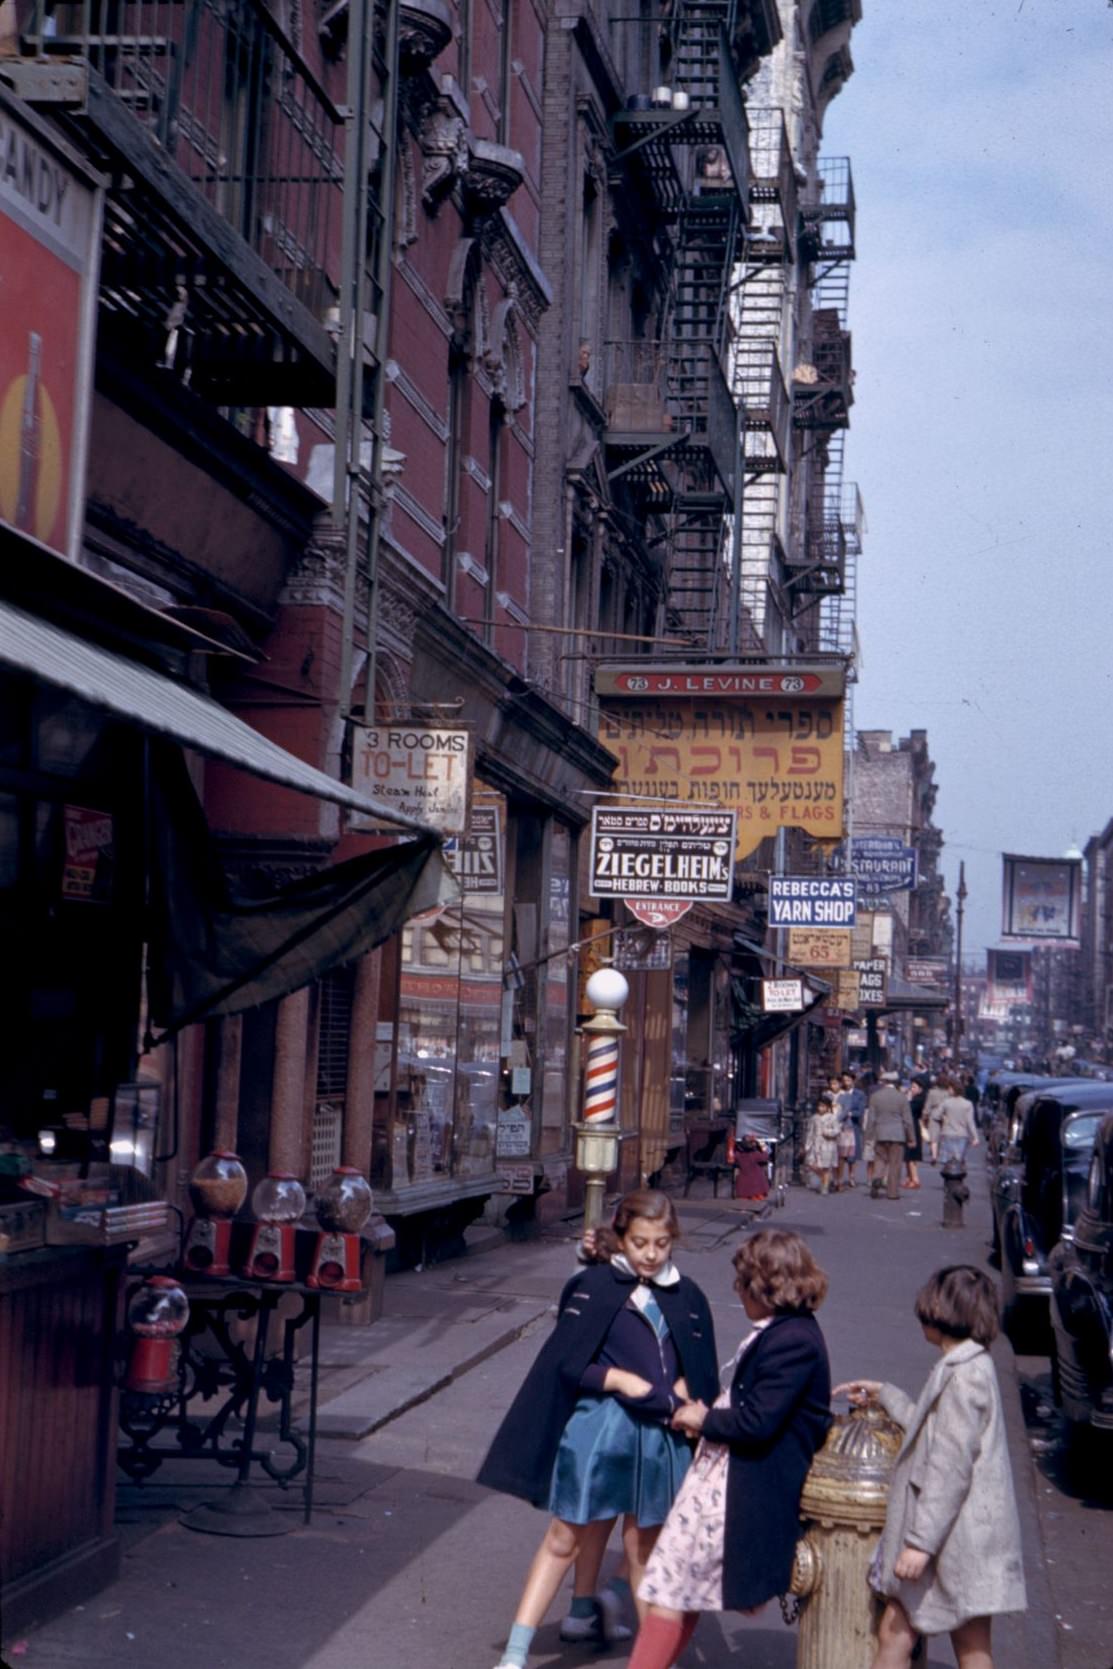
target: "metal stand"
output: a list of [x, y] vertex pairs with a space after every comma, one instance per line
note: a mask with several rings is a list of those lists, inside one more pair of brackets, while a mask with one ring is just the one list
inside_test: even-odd
[[[232, 1489], [184, 1513], [180, 1521], [191, 1529], [230, 1536], [284, 1535], [293, 1527], [287, 1515], [277, 1513], [249, 1481], [253, 1462], [283, 1488], [301, 1478], [304, 1523], [311, 1521], [316, 1437], [321, 1293], [299, 1284], [214, 1279], [188, 1282], [191, 1318], [179, 1342], [178, 1389], [172, 1394], [154, 1397], [127, 1391], [120, 1398], [120, 1428], [129, 1441], [118, 1449], [119, 1464], [137, 1483], [146, 1480], [168, 1458], [210, 1459], [237, 1472]], [[293, 1416], [297, 1335], [308, 1322], [311, 1338], [308, 1435], [303, 1437]], [[280, 1408], [277, 1442], [293, 1451], [288, 1463], [277, 1462], [272, 1450], [255, 1447], [260, 1395]], [[271, 1317], [284, 1295], [296, 1294], [302, 1303], [298, 1314], [285, 1320], [281, 1355], [266, 1357]], [[232, 1333], [231, 1320], [256, 1321], [254, 1346], [250, 1353]], [[213, 1413], [198, 1419], [194, 1403], [220, 1401]], [[217, 1342], [221, 1354], [201, 1353], [200, 1339]], [[233, 1418], [243, 1419], [242, 1436], [231, 1437], [227, 1429]], [[173, 1433], [176, 1447], [158, 1446], [157, 1439], [164, 1432]]]

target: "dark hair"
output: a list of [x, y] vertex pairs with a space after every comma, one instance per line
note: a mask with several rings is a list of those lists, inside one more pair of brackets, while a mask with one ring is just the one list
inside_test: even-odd
[[938, 1269], [919, 1291], [914, 1302], [915, 1313], [922, 1326], [931, 1327], [947, 1337], [959, 1340], [970, 1338], [985, 1346], [991, 1344], [998, 1331], [998, 1302], [994, 1284], [985, 1273], [973, 1266], [959, 1264]]
[[818, 1308], [827, 1294], [828, 1278], [816, 1263], [807, 1243], [798, 1233], [782, 1229], [765, 1229], [757, 1232], [744, 1241], [732, 1257], [738, 1286], [745, 1289], [755, 1301], [774, 1313], [810, 1313]]
[[816, 1102], [817, 1108], [825, 1104], [834, 1106], [834, 1097], [827, 1091], [822, 1091], [817, 1095]]
[[596, 1247], [595, 1262], [608, 1261], [621, 1249], [620, 1244], [634, 1220], [639, 1218], [663, 1225], [674, 1240], [680, 1236], [680, 1225], [674, 1202], [669, 1196], [660, 1190], [641, 1189], [624, 1196], [617, 1207], [610, 1227], [600, 1227], [596, 1232]]

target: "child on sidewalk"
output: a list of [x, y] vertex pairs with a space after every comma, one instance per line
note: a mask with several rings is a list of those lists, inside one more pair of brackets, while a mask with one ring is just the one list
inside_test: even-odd
[[974, 1266], [956, 1265], [938, 1270], [916, 1296], [915, 1311], [926, 1338], [942, 1352], [915, 1404], [893, 1384], [855, 1380], [835, 1388], [857, 1405], [875, 1398], [906, 1432], [891, 1481], [885, 1528], [871, 1574], [872, 1585], [887, 1599], [873, 1669], [908, 1669], [918, 1635], [949, 1632], [960, 1669], [991, 1669], [991, 1615], [1026, 1609], [1019, 1528], [997, 1377], [987, 1348], [997, 1333], [997, 1300], [992, 1282]]
[[756, 1232], [735, 1252], [736, 1288], [752, 1328], [730, 1364], [731, 1382], [710, 1410], [698, 1402], [689, 1403], [674, 1416], [673, 1425], [701, 1439], [696, 1455], [650, 1558], [639, 1595], [650, 1606], [638, 1635], [628, 1669], [669, 1669], [690, 1640], [702, 1610], [753, 1610], [788, 1588], [799, 1533], [799, 1497], [812, 1460], [830, 1425], [830, 1378], [825, 1343], [813, 1313], [826, 1295], [827, 1281], [803, 1239], [791, 1231], [772, 1229]]
[[690, 1460], [687, 1441], [668, 1426], [674, 1412], [688, 1400], [712, 1395], [717, 1378], [713, 1325], [707, 1300], [696, 1284], [676, 1270], [670, 1254], [680, 1229], [673, 1202], [660, 1191], [642, 1190], [625, 1197], [614, 1216], [613, 1243], [598, 1246], [611, 1260], [585, 1269], [568, 1281], [560, 1300], [558, 1320], [503, 1421], [478, 1475], [480, 1482], [547, 1507], [553, 1517], [532, 1564], [499, 1669], [524, 1669], [532, 1640], [569, 1568], [580, 1555], [601, 1553], [616, 1518], [623, 1517], [623, 1540], [634, 1590]]

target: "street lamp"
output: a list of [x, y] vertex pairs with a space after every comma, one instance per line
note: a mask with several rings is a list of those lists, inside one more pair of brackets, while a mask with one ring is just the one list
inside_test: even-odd
[[596, 1228], [602, 1220], [606, 1179], [617, 1167], [621, 1134], [618, 1121], [619, 1038], [628, 1029], [618, 1020], [617, 1013], [629, 996], [629, 986], [621, 972], [606, 965], [597, 970], [586, 983], [585, 996], [597, 1011], [580, 1029], [588, 1038], [586, 1055], [583, 1118], [572, 1125], [576, 1133], [576, 1165], [585, 1175], [584, 1232]]

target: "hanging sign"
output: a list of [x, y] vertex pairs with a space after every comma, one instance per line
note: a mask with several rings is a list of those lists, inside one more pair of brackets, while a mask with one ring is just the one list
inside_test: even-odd
[[672, 942], [667, 932], [659, 932], [643, 926], [637, 928], [617, 930], [612, 937], [613, 964], [621, 972], [667, 971], [672, 965]]
[[[468, 829], [469, 731], [400, 724], [380, 727], [356, 726], [353, 731], [352, 786], [374, 797], [393, 809], [423, 822], [447, 834], [464, 835]], [[350, 827], [369, 831], [379, 826], [373, 817], [353, 812]]]
[[65, 848], [61, 890], [64, 900], [110, 902], [112, 893], [114, 846], [114, 828], [112, 814], [80, 806], [66, 805], [63, 809], [64, 840]]
[[691, 902], [683, 902], [634, 899], [625, 899], [626, 905], [631, 914], [645, 926], [660, 930], [673, 926], [683, 918], [692, 907]]
[[441, 849], [448, 867], [459, 883], [462, 892], [472, 895], [499, 896], [503, 894], [503, 842], [500, 807], [492, 803], [478, 803], [472, 805], [466, 835], [447, 837]]
[[989, 949], [987, 953], [987, 976], [988, 996], [991, 1003], [1007, 1007], [1026, 1006], [1032, 1002], [1032, 952], [1025, 950], [1011, 950]]
[[916, 889], [918, 876], [918, 855], [915, 847], [904, 844], [899, 838], [886, 836], [854, 836], [850, 842], [850, 870], [857, 880], [861, 894], [889, 893]]
[[770, 876], [768, 893], [770, 926], [853, 927], [856, 915], [856, 882], [844, 877], [800, 877]]
[[806, 967], [837, 969], [849, 969], [851, 960], [851, 928], [826, 928], [790, 927], [788, 931], [787, 960], [791, 963]]
[[887, 1000], [887, 989], [890, 964], [888, 958], [881, 956], [874, 956], [854, 962], [854, 968], [859, 976], [859, 1007], [874, 1007], [883, 1006]]
[[1071, 941], [1079, 938], [1082, 867], [1081, 860], [1029, 858], [1006, 854], [1003, 858], [1003, 915], [1002, 936], [1022, 939]]
[[837, 969], [835, 976], [835, 988], [832, 1004], [840, 1013], [855, 1014], [861, 1006], [860, 975], [858, 970], [853, 968]]
[[734, 812], [680, 809], [645, 810], [630, 808], [607, 809], [596, 807], [592, 819], [590, 892], [597, 897], [650, 900], [731, 901], [736, 822]]
[[616, 756], [615, 792], [629, 797], [727, 808], [737, 810], [736, 857], [745, 858], [780, 827], [800, 828], [820, 840], [838, 841], [843, 830], [843, 717], [844, 663], [835, 657], [829, 662], [793, 667], [761, 665], [742, 667], [606, 667], [596, 671], [595, 687], [601, 701], [599, 740]]
[[801, 1012], [804, 1007], [804, 988], [803, 981], [799, 979], [767, 979], [761, 981], [762, 1005], [763, 1011], [767, 1013], [786, 1013]]
[[905, 975], [911, 983], [934, 990], [948, 991], [950, 983], [950, 969], [946, 957], [910, 957], [905, 960]]

